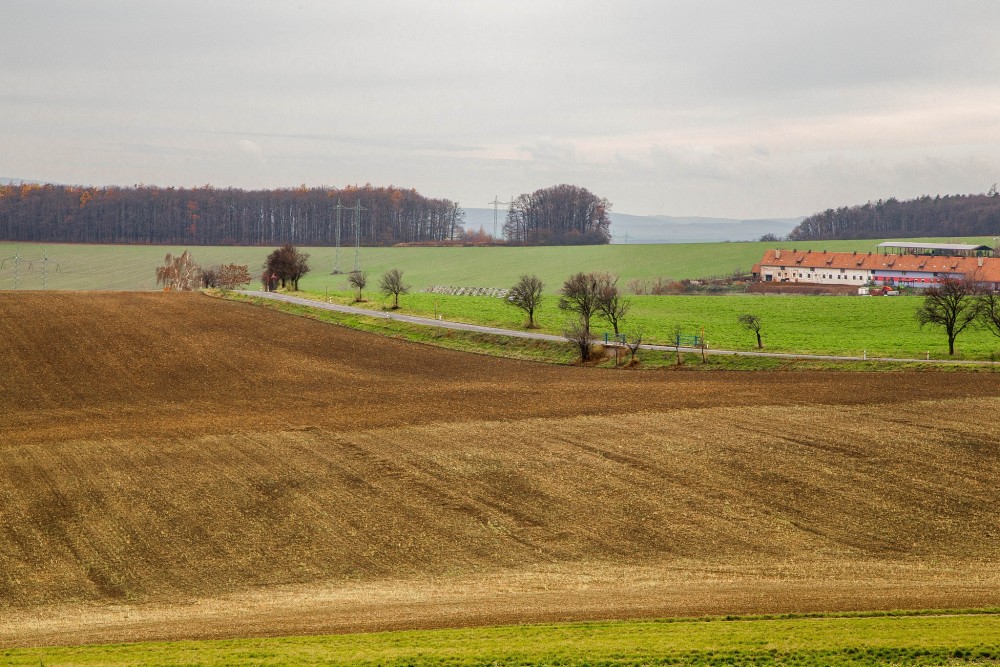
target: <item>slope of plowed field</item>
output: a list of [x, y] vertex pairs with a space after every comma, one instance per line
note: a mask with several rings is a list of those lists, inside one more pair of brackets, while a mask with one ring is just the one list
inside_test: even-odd
[[0, 374], [7, 390], [0, 406], [0, 644], [419, 626], [554, 618], [1000, 604], [1000, 515], [994, 496], [1000, 476], [1000, 436], [992, 418], [1000, 407], [1000, 373], [665, 373], [554, 367], [457, 353], [390, 340], [240, 304], [177, 294], [0, 293]]

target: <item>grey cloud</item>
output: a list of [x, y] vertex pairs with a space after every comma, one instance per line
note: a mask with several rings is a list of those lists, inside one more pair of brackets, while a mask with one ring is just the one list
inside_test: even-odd
[[[573, 179], [616, 202], [619, 212], [749, 216], [792, 215], [867, 198], [873, 192], [965, 191], [999, 179], [993, 155], [1000, 149], [1000, 129], [984, 121], [976, 137], [949, 128], [948, 104], [957, 99], [980, 108], [982, 118], [1000, 117], [1000, 51], [992, 0], [810, 3], [790, 0], [616, 3], [568, 0], [495, 2], [321, 1], [170, 2], [52, 0], [6, 7], [0, 25], [0, 111], [6, 173], [40, 177], [57, 164], [59, 180], [264, 185], [310, 182], [394, 182], [465, 201], [489, 199], [494, 191], [521, 192]], [[896, 138], [851, 134], [864, 115], [918, 113], [926, 109], [942, 116], [937, 136]], [[831, 128], [821, 141], [808, 132], [811, 127]], [[240, 140], [261, 149], [238, 150]]]

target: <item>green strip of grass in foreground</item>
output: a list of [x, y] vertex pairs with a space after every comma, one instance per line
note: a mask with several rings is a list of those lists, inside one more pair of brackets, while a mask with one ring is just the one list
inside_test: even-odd
[[[229, 293], [223, 298], [246, 302], [287, 313], [354, 329], [419, 343], [479, 354], [557, 364], [572, 364], [578, 362], [578, 354], [570, 343], [527, 339], [415, 325], [373, 316], [353, 315], [266, 299]], [[794, 359], [740, 355], [707, 355], [704, 361], [698, 353], [682, 354], [682, 364], [678, 366], [675, 352], [640, 350], [637, 356], [641, 363], [635, 368], [675, 371], [750, 370], [794, 370], [884, 371], [987, 372], [1000, 372], [1000, 368], [993, 366], [972, 366], [929, 364], [917, 362], [845, 361]], [[589, 366], [614, 369], [616, 364], [612, 358]], [[619, 359], [623, 367], [628, 358], [627, 353]], [[622, 367], [622, 372], [634, 369]]]
[[950, 615], [831, 616], [724, 620], [712, 619], [555, 624], [325, 636], [170, 642], [19, 649], [0, 652], [3, 664], [20, 665], [252, 665], [519, 665], [787, 665], [810, 666], [843, 665], [994, 665], [1000, 663], [1000, 616], [993, 613]]

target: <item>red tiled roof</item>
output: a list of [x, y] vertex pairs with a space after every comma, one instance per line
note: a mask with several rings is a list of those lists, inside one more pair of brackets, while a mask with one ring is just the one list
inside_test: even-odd
[[947, 256], [874, 254], [859, 253], [808, 251], [767, 250], [760, 262], [760, 266], [783, 266], [788, 268], [858, 269], [871, 271], [877, 274], [879, 270], [977, 275], [981, 281], [1000, 283], [1000, 258]]

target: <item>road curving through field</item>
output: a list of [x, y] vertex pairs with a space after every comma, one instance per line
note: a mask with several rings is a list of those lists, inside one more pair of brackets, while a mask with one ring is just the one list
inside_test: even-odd
[[[240, 291], [242, 295], [270, 299], [308, 307], [350, 314], [389, 319], [411, 324], [519, 338], [565, 342], [565, 337], [536, 332], [507, 329], [410, 315], [388, 311], [379, 311], [304, 298], [278, 292]], [[997, 366], [1000, 362], [980, 360], [913, 358], [839, 355], [826, 355], [799, 353], [776, 353], [772, 352], [699, 348], [680, 346], [679, 351], [687, 353], [704, 353], [710, 355], [738, 355], [750, 357], [828, 361], [859, 361], [905, 363], [917, 362], [942, 365]], [[640, 349], [672, 352], [679, 349], [675, 345], [641, 344]]]

